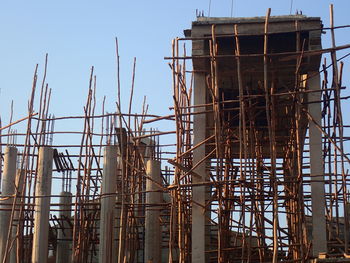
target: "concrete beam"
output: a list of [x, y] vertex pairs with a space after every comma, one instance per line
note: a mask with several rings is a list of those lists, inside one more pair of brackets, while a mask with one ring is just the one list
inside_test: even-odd
[[104, 149], [104, 161], [102, 181], [101, 200], [100, 227], [100, 234], [99, 257], [99, 263], [109, 263], [116, 262], [116, 256], [117, 246], [115, 240], [115, 224], [116, 226], [115, 217], [115, 208], [117, 184], [117, 162], [118, 146], [106, 146]]
[[53, 153], [53, 149], [49, 147], [42, 147], [39, 149], [38, 164], [38, 171], [36, 184], [35, 191], [35, 204], [34, 227], [33, 243], [32, 252], [32, 263], [47, 263], [48, 255], [49, 214], [50, 212], [50, 199], [51, 191], [52, 175]]
[[[313, 256], [317, 257], [321, 253], [327, 252], [327, 245], [325, 207], [324, 171], [322, 145], [322, 134], [315, 123], [313, 121], [309, 121], [309, 136], [310, 158], [311, 189], [312, 207], [312, 248]], [[319, 104], [321, 92], [314, 92], [312, 93], [308, 93], [308, 110], [314, 121], [321, 126], [321, 105]], [[309, 72], [308, 86], [309, 90], [320, 90], [320, 76], [318, 72]], [[318, 103], [311, 103], [316, 102]]]
[[[7, 197], [12, 196], [15, 192], [16, 165], [17, 159], [17, 148], [13, 147], [6, 147], [4, 154], [4, 163], [2, 183], [2, 190], [1, 197]], [[8, 237], [10, 226], [11, 213], [13, 201], [13, 197], [0, 201], [0, 209], [1, 207], [0, 214], [0, 262], [2, 262], [5, 255], [6, 249], [6, 245]], [[7, 210], [1, 210], [5, 208]], [[9, 259], [9, 255], [7, 258]]]
[[145, 255], [144, 262], [151, 263], [156, 263], [161, 262], [161, 243], [162, 238], [161, 234], [160, 215], [160, 209], [159, 205], [161, 202], [162, 193], [160, 188], [154, 181], [161, 184], [161, 165], [160, 161], [154, 160], [148, 160], [146, 173], [153, 181], [146, 179], [146, 205], [147, 203], [145, 214]]

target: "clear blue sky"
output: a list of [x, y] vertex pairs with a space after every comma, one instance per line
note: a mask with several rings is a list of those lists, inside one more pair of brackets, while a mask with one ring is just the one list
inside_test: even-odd
[[[171, 1], [165, 0], [93, 1], [87, 0], [35, 1], [10, 1], [2, 0], [0, 6], [0, 114], [5, 125], [8, 121], [8, 115], [11, 99], [14, 99], [15, 119], [25, 116], [35, 63], [39, 63], [40, 73], [43, 68], [45, 53], [49, 53], [49, 68], [47, 80], [53, 90], [51, 112], [58, 116], [81, 114], [87, 91], [90, 67], [94, 65], [96, 70], [98, 95], [97, 99], [101, 102], [103, 95], [108, 95], [108, 111], [115, 111], [116, 80], [115, 75], [115, 37], [119, 37], [121, 62], [122, 90], [125, 99], [129, 95], [133, 57], [137, 57], [136, 87], [135, 92], [136, 107], [133, 111], [140, 111], [143, 94], [147, 96], [151, 112], [157, 114], [169, 114], [168, 106], [172, 105], [171, 90], [171, 72], [163, 58], [171, 54], [171, 39], [182, 35], [183, 29], [190, 28], [191, 21], [195, 19], [196, 9], [203, 11], [208, 16], [209, 0], [181, 0]], [[350, 24], [349, 10], [350, 0], [329, 1], [325, 0], [293, 0], [292, 14], [297, 9], [309, 16], [320, 16], [324, 22], [325, 26], [329, 26], [329, 4], [334, 2], [336, 25]], [[291, 0], [234, 0], [233, 16], [264, 16], [268, 7], [272, 7], [272, 15], [290, 14]], [[231, 16], [231, 0], [211, 0], [211, 16]], [[349, 30], [337, 33], [338, 44], [349, 43]], [[324, 46], [329, 46], [326, 36]], [[349, 73], [348, 65], [345, 72]]]

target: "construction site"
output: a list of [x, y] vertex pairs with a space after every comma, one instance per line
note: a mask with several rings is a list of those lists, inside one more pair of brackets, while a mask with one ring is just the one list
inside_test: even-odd
[[[108, 108], [96, 102], [96, 75], [92, 67], [84, 108], [80, 116], [62, 116], [50, 111], [51, 91], [46, 84], [47, 58], [41, 76], [37, 66], [34, 72], [31, 95], [28, 99], [28, 114], [17, 120], [10, 118], [9, 123], [0, 123], [0, 263], [133, 263], [190, 262], [194, 263], [261, 262], [350, 262], [350, 226], [349, 127], [347, 115], [349, 108], [347, 91], [343, 81], [343, 59], [349, 55], [350, 44], [336, 45], [336, 32], [349, 29], [349, 25], [335, 26], [332, 6], [330, 6], [330, 22], [300, 14], [272, 17], [270, 8], [264, 17], [209, 17], [198, 15], [191, 28], [169, 43], [169, 56], [164, 58], [169, 63], [173, 92], [172, 114], [165, 116], [149, 113], [150, 106], [144, 102], [141, 113], [132, 113], [134, 86], [130, 89], [130, 101], [122, 101], [118, 74], [118, 95], [115, 99], [115, 108]], [[322, 47], [322, 35], [330, 36], [331, 46]], [[168, 122], [170, 130], [158, 130], [157, 122]], [[116, 42], [117, 75], [119, 71], [118, 40]]]

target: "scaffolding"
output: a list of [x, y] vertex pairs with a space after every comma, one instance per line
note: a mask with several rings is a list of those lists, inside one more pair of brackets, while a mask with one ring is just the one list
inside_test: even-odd
[[[302, 15], [270, 17], [270, 8], [264, 18], [214, 18], [198, 17], [190, 31], [185, 31], [185, 37], [175, 39], [172, 44], [172, 56], [168, 58], [173, 78], [173, 115], [161, 116], [148, 113], [148, 105], [144, 101], [141, 113], [132, 113], [134, 86], [133, 81], [129, 101], [122, 108], [118, 46], [117, 42], [117, 85], [116, 108], [109, 112], [105, 109], [106, 97], [99, 106], [96, 99], [96, 77], [92, 67], [83, 115], [56, 117], [50, 114], [51, 91], [46, 83], [47, 57], [41, 82], [38, 75], [38, 64], [35, 69], [27, 116], [13, 122], [11, 113], [9, 124], [0, 126], [0, 174], [1, 182], [0, 215], [0, 258], [2, 263], [12, 262], [85, 262], [279, 262], [308, 262], [325, 258], [346, 261], [349, 256], [349, 163], [347, 125], [342, 114], [342, 106], [349, 97], [343, 95], [346, 90], [343, 84], [343, 60], [348, 54], [338, 59], [337, 51], [350, 49], [350, 45], [335, 46], [335, 29], [344, 30], [350, 26], [334, 27], [332, 6], [330, 28], [324, 28], [319, 18], [308, 18]], [[329, 32], [331, 36], [331, 48], [321, 48], [321, 32]], [[162, 121], [171, 122], [173, 128], [161, 131], [154, 129]], [[322, 55], [330, 57], [319, 67]], [[45, 222], [39, 225], [39, 214]], [[135, 62], [132, 80], [135, 76]]]
[[[331, 6], [331, 28], [323, 28], [319, 18], [308, 18], [303, 15], [270, 17], [270, 9], [265, 18], [215, 18], [199, 17], [190, 30], [185, 31], [186, 38], [177, 38], [173, 43], [173, 56], [168, 58], [172, 63], [174, 90], [174, 110], [176, 118], [177, 144], [176, 156], [170, 163], [175, 166], [174, 184], [170, 186], [172, 201], [173, 234], [171, 246], [179, 249], [179, 262], [299, 262], [306, 262], [312, 258], [347, 257], [349, 240], [348, 195], [349, 180], [347, 174], [349, 159], [345, 146], [347, 138], [344, 134], [347, 127], [343, 120], [341, 103], [348, 98], [340, 94], [345, 88], [342, 84], [343, 63], [336, 57], [336, 52], [349, 46], [336, 46], [333, 19], [333, 10]], [[330, 31], [332, 48], [321, 49], [321, 33], [326, 30]], [[319, 63], [322, 54], [329, 54], [331, 59], [328, 65], [326, 59], [319, 71]], [[188, 56], [182, 48], [184, 42], [192, 46], [192, 55]], [[189, 70], [186, 61], [192, 62], [193, 69]], [[322, 73], [324, 78], [321, 85], [320, 78]]]

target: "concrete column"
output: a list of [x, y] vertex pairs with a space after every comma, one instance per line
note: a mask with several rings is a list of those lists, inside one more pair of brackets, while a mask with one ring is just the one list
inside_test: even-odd
[[[18, 190], [18, 195], [19, 195], [16, 200], [16, 205], [13, 220], [11, 238], [11, 243], [14, 239], [13, 247], [10, 251], [10, 263], [16, 263], [17, 261], [17, 251], [19, 240], [18, 238], [17, 240], [17, 231], [22, 232], [20, 231], [22, 230], [17, 228], [20, 227], [20, 209], [23, 201], [22, 196], [25, 177], [24, 170], [18, 169], [17, 168], [16, 181], [16, 186]], [[19, 259], [21, 258], [19, 255]]]
[[[13, 147], [7, 147], [4, 152], [4, 163], [2, 183], [2, 192], [1, 196], [3, 197], [12, 196], [15, 192], [16, 163], [17, 159], [17, 148]], [[4, 254], [5, 256], [6, 245], [8, 237], [8, 233], [10, 226], [11, 211], [14, 198], [8, 198], [0, 202], [0, 262], [3, 262]]]
[[160, 161], [152, 160], [148, 160], [146, 173], [153, 181], [146, 179], [146, 200], [145, 223], [145, 255], [144, 262], [155, 263], [161, 263], [161, 242], [162, 238], [161, 234], [160, 217], [160, 207], [158, 206], [161, 202], [161, 198], [162, 194], [160, 187], [152, 181], [159, 182], [157, 183], [161, 184], [161, 165]]
[[[203, 263], [207, 262], [205, 252], [207, 245], [208, 227], [206, 227], [206, 212], [204, 208], [206, 203], [206, 186], [192, 186], [192, 200], [193, 198], [192, 207], [192, 263]], [[194, 105], [202, 104], [206, 104], [206, 88], [205, 73], [194, 73]], [[196, 114], [194, 117], [194, 146], [206, 139], [206, 126], [207, 120], [205, 114]], [[194, 184], [203, 182], [207, 180], [206, 171], [206, 162], [203, 162], [193, 171], [201, 176], [199, 177], [192, 176], [192, 180]], [[205, 157], [205, 145], [202, 145], [193, 151], [193, 165], [196, 165], [199, 161]], [[203, 111], [203, 108], [194, 108], [194, 112]]]
[[69, 192], [61, 192], [60, 197], [60, 211], [59, 215], [61, 226], [64, 229], [58, 228], [58, 235], [56, 257], [56, 263], [69, 263], [71, 260], [71, 247], [72, 231], [70, 226], [67, 220], [71, 218], [71, 214], [72, 194]]
[[[309, 121], [309, 136], [310, 158], [311, 189], [312, 207], [312, 242], [313, 256], [317, 257], [321, 252], [327, 252], [326, 222], [325, 213], [325, 200], [324, 177], [324, 170], [322, 152], [322, 134], [315, 123], [313, 121]], [[308, 93], [308, 111], [317, 124], [321, 126], [321, 117], [320, 92], [314, 92], [312, 93]], [[311, 72], [307, 75], [311, 77], [308, 81], [308, 86], [309, 90], [320, 90], [320, 75], [316, 72]]]
[[34, 231], [32, 253], [32, 263], [47, 263], [48, 255], [48, 238], [49, 224], [50, 202], [52, 175], [53, 149], [49, 147], [41, 147], [39, 150], [38, 171], [36, 183], [35, 194], [35, 203], [34, 226]]
[[119, 244], [120, 227], [121, 221], [121, 215], [122, 189], [122, 184], [121, 179], [122, 181], [121, 170], [121, 166], [120, 168], [121, 160], [119, 155], [117, 158], [117, 175], [116, 192], [117, 194], [115, 200], [117, 204], [115, 207], [115, 215], [116, 227], [115, 236], [116, 244], [115, 263], [118, 263], [119, 253], [118, 254]]
[[104, 150], [104, 164], [103, 168], [101, 205], [100, 222], [100, 234], [99, 257], [99, 263], [110, 263], [115, 262], [116, 253], [117, 249], [115, 239], [115, 209], [117, 181], [117, 160], [118, 146], [106, 146]]

